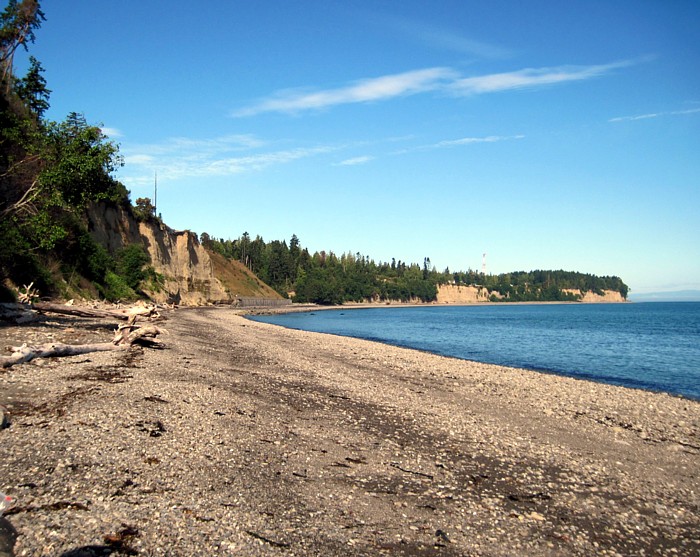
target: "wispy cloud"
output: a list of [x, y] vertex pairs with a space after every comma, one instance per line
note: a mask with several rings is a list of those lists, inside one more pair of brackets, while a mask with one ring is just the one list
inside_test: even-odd
[[514, 136], [497, 136], [475, 137], [466, 137], [458, 139], [441, 141], [430, 146], [432, 148], [438, 148], [451, 147], [479, 143], [492, 143], [525, 138], [525, 135], [516, 135]]
[[491, 93], [517, 89], [542, 87], [550, 85], [593, 79], [609, 73], [616, 69], [630, 65], [635, 62], [623, 61], [603, 65], [550, 67], [544, 68], [528, 68], [515, 71], [467, 77], [461, 76], [456, 70], [445, 67], [436, 67], [360, 80], [343, 87], [313, 91], [286, 90], [278, 92], [251, 105], [232, 112], [233, 117], [246, 117], [268, 112], [299, 113], [304, 111], [326, 109], [337, 105], [383, 101], [399, 97], [432, 92], [439, 92], [459, 96]]
[[481, 58], [505, 58], [511, 56], [511, 51], [501, 46], [477, 40], [445, 27], [440, 27], [429, 24], [396, 17], [379, 17], [379, 23], [400, 34], [430, 47], [438, 49], [447, 50]]
[[283, 150], [241, 157], [226, 158], [195, 166], [189, 166], [183, 169], [189, 176], [219, 176], [236, 174], [248, 171], [259, 170], [273, 165], [282, 164], [317, 155], [334, 151], [337, 148], [330, 146], [320, 146], [308, 148], [298, 148], [287, 150]]
[[151, 144], [127, 146], [123, 150], [127, 157], [137, 155], [145, 155], [149, 156], [199, 153], [204, 156], [212, 156], [217, 154], [241, 151], [266, 146], [265, 142], [251, 135], [241, 134], [234, 134], [213, 138], [199, 138], [173, 137], [157, 143]]
[[266, 142], [252, 136], [233, 135], [212, 139], [171, 138], [159, 143], [137, 146], [126, 146], [123, 150], [125, 154], [125, 169], [120, 173], [122, 181], [129, 187], [141, 186], [152, 183], [153, 172], [157, 170], [159, 181], [176, 180], [184, 178], [198, 178], [233, 175], [251, 171], [257, 171], [275, 165], [285, 164], [297, 160], [335, 151], [340, 147], [329, 145], [320, 145], [309, 147], [299, 147], [288, 149], [272, 149], [261, 152], [234, 154], [237, 152], [258, 150], [269, 145]]
[[337, 166], [352, 166], [365, 164], [374, 160], [377, 157], [367, 155], [365, 156], [360, 156], [344, 160], [338, 163], [337, 162]]
[[580, 66], [568, 66], [545, 68], [528, 68], [516, 71], [464, 78], [455, 80], [451, 86], [451, 91], [459, 95], [483, 94], [523, 88], [533, 88], [576, 81], [581, 81], [599, 77], [621, 67], [628, 66], [629, 62], [620, 62], [602, 65]]
[[249, 107], [238, 110], [233, 113], [234, 117], [250, 116], [267, 112], [276, 112], [295, 113], [308, 110], [318, 110], [337, 105], [378, 101], [434, 90], [443, 85], [446, 80], [455, 78], [454, 71], [447, 68], [437, 67], [360, 80], [343, 87], [312, 92], [282, 91]]
[[124, 158], [125, 165], [144, 166], [149, 166], [153, 165], [156, 160], [152, 155], [141, 153], [137, 153], [139, 154], [125, 155]]
[[670, 111], [644, 114], [640, 115], [619, 117], [612, 118], [607, 121], [609, 122], [622, 122], [656, 118], [660, 117], [676, 115], [684, 115], [700, 113], [700, 108], [694, 108], [696, 109], [691, 109], [675, 111]]
[[501, 136], [492, 135], [481, 137], [465, 137], [456, 139], [444, 140], [430, 144], [421, 145], [395, 151], [391, 154], [396, 155], [400, 155], [420, 151], [426, 151], [438, 149], [449, 148], [473, 144], [502, 142], [523, 139], [524, 135]]

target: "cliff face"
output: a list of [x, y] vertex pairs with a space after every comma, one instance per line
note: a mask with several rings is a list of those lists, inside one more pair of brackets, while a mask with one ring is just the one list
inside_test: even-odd
[[91, 207], [88, 213], [89, 230], [94, 239], [113, 253], [130, 244], [141, 244], [149, 254], [153, 268], [165, 278], [161, 291], [146, 293], [156, 302], [174, 301], [184, 305], [204, 305], [210, 303], [230, 303], [240, 296], [248, 296], [264, 298], [281, 298], [278, 294], [258, 279], [243, 266], [209, 253], [199, 242], [196, 235], [188, 231], [176, 231], [155, 222], [139, 223], [122, 208], [101, 204]]
[[[437, 303], [452, 304], [468, 304], [473, 303], [488, 302], [493, 293], [486, 289], [472, 286], [456, 285], [438, 285]], [[602, 296], [590, 291], [583, 293], [578, 290], [563, 290], [566, 292], [582, 295], [581, 302], [586, 303], [621, 303], [626, 301], [618, 291], [605, 291]]]
[[149, 293], [156, 301], [164, 301], [169, 297], [180, 303], [188, 305], [203, 305], [209, 302], [230, 302], [233, 297], [214, 275], [212, 263], [208, 253], [199, 243], [196, 237], [190, 231], [176, 231], [150, 223], [139, 223], [139, 230], [142, 242], [151, 257], [151, 263], [155, 270], [165, 277], [164, 291]]
[[486, 288], [480, 288], [472, 286], [456, 285], [438, 285], [437, 303], [452, 304], [465, 304], [483, 302], [489, 301], [490, 293]]
[[[602, 296], [591, 291], [585, 292], [580, 302], [589, 303], [622, 303], [626, 301], [619, 292], [615, 291], [605, 290]], [[578, 290], [573, 290], [574, 293], [582, 293]]]

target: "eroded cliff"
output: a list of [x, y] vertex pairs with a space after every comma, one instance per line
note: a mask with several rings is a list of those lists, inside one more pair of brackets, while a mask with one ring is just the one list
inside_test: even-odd
[[[491, 300], [492, 295], [500, 297], [499, 293], [490, 291], [486, 288], [482, 287], [448, 284], [448, 285], [438, 285], [437, 303], [448, 304], [466, 304], [487, 302]], [[601, 295], [590, 291], [584, 293], [579, 290], [571, 290], [565, 289], [563, 292], [575, 294], [581, 296], [580, 302], [587, 303], [621, 303], [626, 301], [618, 291], [605, 290]]]
[[161, 289], [145, 292], [156, 302], [171, 301], [186, 305], [205, 305], [211, 303], [232, 303], [239, 297], [255, 297], [279, 300], [280, 295], [263, 283], [242, 264], [230, 261], [206, 250], [199, 242], [196, 234], [189, 231], [176, 231], [157, 221], [138, 222], [125, 210], [118, 206], [99, 204], [89, 208], [88, 215], [89, 230], [93, 238], [113, 254], [130, 244], [141, 244], [150, 256], [151, 264], [155, 271], [163, 276], [164, 280]]

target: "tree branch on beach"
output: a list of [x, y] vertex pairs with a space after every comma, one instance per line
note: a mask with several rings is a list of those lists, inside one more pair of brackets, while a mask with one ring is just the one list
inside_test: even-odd
[[105, 309], [86, 307], [79, 307], [69, 304], [60, 304], [49, 302], [39, 302], [37, 292], [32, 283], [19, 290], [18, 295], [19, 304], [15, 304], [11, 309], [9, 304], [4, 304], [5, 310], [13, 309], [18, 313], [34, 310], [40, 313], [53, 313], [88, 318], [110, 318], [127, 321], [128, 324], [133, 325], [137, 319], [142, 318], [153, 320], [161, 318], [156, 305], [139, 302], [131, 307], [114, 309]]
[[26, 343], [21, 346], [11, 348], [13, 353], [9, 356], [0, 357], [0, 367], [5, 368], [18, 364], [28, 362], [36, 358], [61, 357], [72, 356], [101, 351], [125, 350], [134, 345], [155, 348], [163, 348], [163, 343], [156, 338], [160, 333], [168, 332], [151, 325], [143, 326], [137, 326], [133, 324], [126, 324], [119, 327], [115, 333], [115, 337], [109, 342], [78, 345], [71, 345], [60, 343], [49, 343], [30, 347]]
[[43, 313], [45, 312], [91, 318], [112, 318], [126, 321], [130, 324], [134, 324], [138, 318], [155, 319], [160, 316], [155, 305], [138, 305], [128, 308], [112, 310], [82, 307], [76, 307], [46, 302], [38, 302], [31, 304], [31, 308]]
[[[16, 364], [28, 362], [36, 358], [59, 357], [71, 356], [100, 351], [107, 351], [127, 349], [135, 344], [146, 347], [162, 348], [164, 344], [156, 337], [165, 331], [151, 325], [136, 325], [138, 319], [152, 320], [160, 318], [157, 306], [140, 303], [128, 308], [106, 309], [83, 307], [75, 307], [71, 305], [36, 301], [38, 296], [32, 284], [23, 287], [18, 296], [20, 303], [8, 309], [9, 304], [4, 304], [0, 309], [17, 322], [26, 321], [24, 316], [34, 311], [42, 313], [53, 313], [88, 318], [109, 318], [126, 321], [116, 329], [114, 338], [109, 342], [78, 345], [71, 345], [60, 343], [51, 343], [29, 346], [25, 343], [18, 347], [10, 347], [12, 354], [8, 356], [0, 356], [0, 367], [5, 368]], [[14, 314], [7, 309], [15, 310]]]

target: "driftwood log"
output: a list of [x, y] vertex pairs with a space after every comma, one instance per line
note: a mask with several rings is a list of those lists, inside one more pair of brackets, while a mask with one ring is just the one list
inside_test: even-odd
[[129, 308], [111, 310], [94, 308], [70, 306], [66, 305], [47, 302], [36, 302], [31, 304], [31, 308], [40, 312], [55, 313], [90, 318], [112, 318], [126, 321], [133, 324], [138, 317], [151, 319], [159, 316], [156, 306], [136, 306]]
[[16, 364], [28, 362], [36, 358], [71, 356], [101, 351], [124, 350], [135, 344], [145, 346], [159, 348], [164, 346], [156, 337], [164, 331], [154, 326], [140, 326], [135, 324], [138, 319], [153, 320], [160, 317], [156, 306], [139, 303], [129, 308], [105, 309], [73, 306], [69, 304], [60, 304], [38, 301], [38, 295], [31, 283], [18, 293], [19, 304], [3, 304], [0, 308], [0, 316], [7, 320], [12, 320], [16, 323], [29, 320], [37, 313], [53, 313], [88, 318], [105, 318], [126, 321], [126, 324], [119, 326], [112, 341], [108, 342], [79, 345], [71, 345], [60, 343], [51, 343], [29, 346], [25, 343], [21, 346], [9, 348], [12, 354], [8, 356], [0, 356], [0, 368], [6, 368]]
[[146, 318], [151, 320], [160, 317], [156, 306], [140, 302], [129, 308], [107, 309], [72, 306], [73, 300], [65, 304], [61, 304], [39, 301], [39, 295], [32, 282], [17, 291], [18, 304], [3, 304], [0, 308], [0, 314], [8, 320], [13, 319], [17, 322], [21, 320], [29, 321], [30, 317], [22, 317], [23, 312], [29, 314], [33, 312], [46, 313], [54, 313], [89, 318], [112, 318], [126, 321], [130, 324], [134, 324], [138, 318]]
[[19, 347], [12, 347], [12, 355], [0, 357], [0, 367], [6, 368], [16, 364], [25, 363], [37, 358], [71, 356], [100, 351], [110, 351], [127, 349], [135, 344], [162, 349], [163, 345], [156, 337], [165, 331], [153, 326], [139, 326], [128, 324], [118, 327], [114, 339], [110, 342], [76, 345], [71, 345], [60, 343], [50, 343], [33, 346], [23, 345]]

